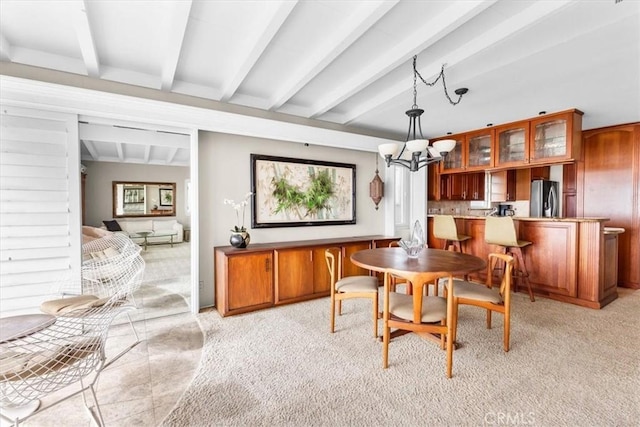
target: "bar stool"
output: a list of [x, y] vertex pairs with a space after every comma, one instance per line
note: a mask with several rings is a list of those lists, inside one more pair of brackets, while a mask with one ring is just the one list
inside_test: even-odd
[[[523, 281], [526, 283], [531, 302], [535, 301], [529, 279], [529, 274], [524, 260], [522, 248], [531, 245], [532, 242], [517, 239], [515, 227], [512, 217], [509, 216], [505, 217], [487, 217], [485, 225], [485, 241], [489, 244], [499, 246], [504, 254], [510, 254], [514, 259], [513, 276], [515, 285], [517, 281]], [[514, 290], [518, 292], [518, 287], [514, 285]]]
[[458, 234], [457, 227], [453, 216], [449, 215], [436, 215], [434, 218], [434, 235], [436, 238], [444, 240], [444, 244], [443, 249], [447, 250], [451, 245], [458, 250], [456, 251], [463, 253], [461, 242], [465, 241], [471, 238], [471, 236]]

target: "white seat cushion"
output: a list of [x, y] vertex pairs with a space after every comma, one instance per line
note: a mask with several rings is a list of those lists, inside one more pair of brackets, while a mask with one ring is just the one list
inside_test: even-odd
[[99, 298], [93, 295], [79, 295], [81, 296], [69, 297], [46, 301], [41, 304], [40, 309], [43, 313], [55, 315], [61, 315], [76, 310], [83, 310], [103, 306], [110, 298]]
[[378, 292], [378, 281], [376, 277], [368, 276], [349, 276], [341, 279], [336, 282], [336, 290], [339, 292]]
[[456, 280], [454, 282], [454, 293], [455, 297], [472, 299], [490, 302], [496, 304], [501, 304], [503, 300], [499, 292], [498, 288], [489, 288], [482, 284]]
[[125, 221], [121, 220], [120, 223], [122, 229], [128, 233], [135, 233], [139, 231], [153, 231], [153, 220], [139, 220]]
[[[447, 310], [447, 302], [445, 298], [432, 296], [423, 296], [422, 315], [421, 321], [424, 323], [434, 323], [446, 318]], [[413, 320], [413, 296], [394, 292], [389, 292], [389, 310], [392, 315], [411, 321]]]

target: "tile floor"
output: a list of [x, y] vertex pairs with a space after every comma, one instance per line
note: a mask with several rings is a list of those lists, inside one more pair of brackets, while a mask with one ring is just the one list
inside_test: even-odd
[[[105, 424], [109, 426], [158, 426], [170, 411], [191, 381], [193, 373], [200, 359], [202, 343], [202, 334], [193, 314], [185, 313], [135, 322], [135, 326], [142, 341], [135, 347], [103, 371], [98, 381], [97, 394]], [[22, 425], [29, 426], [93, 426], [90, 416], [84, 407], [80, 396], [76, 396], [29, 419]], [[129, 324], [121, 324], [113, 327], [108, 340], [108, 357], [117, 354], [134, 341]], [[42, 404], [46, 404], [53, 399], [45, 399]]]
[[[189, 312], [184, 296], [184, 276], [176, 280], [169, 277], [162, 277], [154, 267], [154, 262], [161, 262], [164, 271], [178, 271], [180, 260], [169, 246], [153, 246], [144, 255], [147, 265], [145, 283], [135, 295], [138, 308], [130, 313], [141, 342], [102, 372], [97, 385], [97, 395], [106, 426], [158, 426], [171, 410], [190, 382], [200, 359], [203, 340], [203, 336], [195, 316]], [[21, 425], [30, 426], [87, 426], [94, 425], [82, 402], [82, 397], [78, 395], [34, 416]], [[135, 340], [126, 316], [122, 316], [111, 329], [107, 343], [107, 357], [113, 357]], [[174, 246], [184, 251], [188, 243]], [[45, 399], [42, 404], [46, 404], [53, 399]]]

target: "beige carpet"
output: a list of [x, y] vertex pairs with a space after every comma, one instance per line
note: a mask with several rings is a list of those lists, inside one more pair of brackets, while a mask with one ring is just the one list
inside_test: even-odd
[[329, 302], [326, 298], [223, 319], [215, 312], [202, 313], [197, 317], [206, 335], [202, 358], [193, 381], [163, 424], [167, 426], [197, 426], [212, 425], [235, 426], [451, 426], [506, 425], [563, 426], [637, 426], [640, 419], [640, 292], [622, 289], [620, 298], [601, 310], [593, 310], [540, 298], [531, 304], [525, 294], [514, 295], [513, 303], [511, 352], [502, 352], [502, 318], [496, 315], [493, 330], [484, 329], [484, 311], [470, 307], [461, 307], [458, 337], [463, 346], [454, 353], [453, 379], [445, 378], [445, 353], [434, 344], [410, 334], [391, 341], [389, 370], [382, 370], [381, 344], [370, 336], [369, 304], [364, 301], [346, 301], [334, 335], [329, 333]]

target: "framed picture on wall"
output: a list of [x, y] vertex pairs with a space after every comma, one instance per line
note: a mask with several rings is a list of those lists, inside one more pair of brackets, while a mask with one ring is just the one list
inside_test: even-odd
[[123, 190], [123, 204], [135, 204], [144, 203], [144, 187], [125, 187]]
[[169, 188], [160, 188], [159, 190], [159, 194], [160, 206], [173, 206], [173, 189]]
[[252, 212], [252, 228], [356, 224], [356, 166], [351, 164], [251, 154]]

